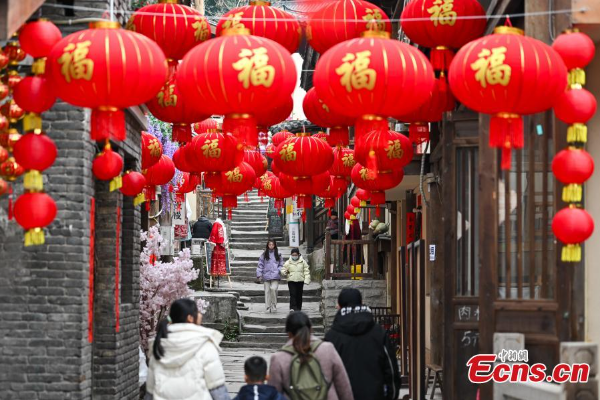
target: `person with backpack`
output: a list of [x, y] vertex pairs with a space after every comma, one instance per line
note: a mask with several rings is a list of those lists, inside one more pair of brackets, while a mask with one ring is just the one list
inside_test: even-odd
[[219, 344], [224, 336], [218, 331], [200, 326], [202, 319], [202, 315], [199, 311], [196, 302], [190, 299], [179, 299], [172, 303], [168, 317], [159, 322], [155, 338], [150, 341], [150, 359], [146, 387], [147, 393], [144, 400], [173, 400], [177, 399], [196, 400], [231, 400], [225, 385], [225, 376], [219, 356]]
[[[331, 343], [321, 341], [312, 335], [312, 325], [307, 315], [299, 310], [288, 315], [286, 322], [286, 331], [289, 337], [288, 341], [281, 350], [272, 355], [268, 383], [284, 394], [291, 400], [354, 400], [349, 380], [341, 359]], [[356, 400], [368, 400], [368, 397]]]
[[258, 356], [254, 356], [247, 359], [244, 365], [245, 381], [247, 385], [243, 386], [234, 400], [285, 400], [284, 396], [280, 393], [279, 393], [275, 387], [265, 384], [265, 381], [268, 380], [267, 369], [267, 361], [263, 358]]
[[289, 260], [285, 262], [281, 271], [281, 275], [285, 277], [287, 276], [290, 298], [290, 312], [302, 310], [302, 303], [304, 286], [310, 284], [311, 280], [310, 269], [308, 264], [302, 257], [298, 248], [291, 249], [291, 256]]
[[370, 309], [362, 304], [362, 296], [359, 290], [352, 288], [346, 288], [341, 291], [338, 297], [338, 311], [334, 319], [331, 330], [326, 333], [325, 340], [332, 343], [342, 359], [352, 384], [352, 389], [355, 399], [385, 400], [394, 400], [398, 398], [401, 380], [396, 355], [396, 351], [390, 342], [389, 336], [381, 326], [375, 322]]

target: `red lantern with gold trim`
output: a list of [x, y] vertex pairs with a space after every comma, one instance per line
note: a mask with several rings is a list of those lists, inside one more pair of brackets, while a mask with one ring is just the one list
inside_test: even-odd
[[175, 167], [173, 161], [167, 155], [161, 155], [159, 162], [154, 165], [143, 172], [146, 179], [148, 185], [156, 186], [165, 185], [171, 181], [175, 174]]
[[347, 146], [349, 142], [348, 126], [354, 125], [353, 119], [333, 112], [330, 109], [318, 96], [314, 87], [309, 89], [303, 101], [303, 109], [306, 116], [311, 122], [317, 125], [331, 128], [327, 141], [332, 146]]
[[137, 196], [143, 192], [144, 186], [146, 186], [146, 179], [142, 173], [135, 171], [128, 171], [123, 175], [122, 182], [122, 186], [120, 190], [123, 195], [133, 197]]
[[256, 177], [254, 170], [247, 162], [242, 162], [236, 167], [229, 171], [221, 173], [221, 181], [218, 190], [219, 196], [222, 196], [223, 203], [222, 204], [224, 208], [228, 209], [230, 218], [231, 218], [232, 208], [237, 207], [237, 197], [241, 195], [246, 191], [251, 189]]
[[512, 149], [521, 149], [524, 145], [522, 115], [541, 112], [552, 107], [558, 97], [564, 92], [567, 85], [567, 71], [561, 57], [549, 46], [539, 40], [523, 36], [523, 31], [516, 28], [503, 26], [495, 29], [493, 34], [469, 43], [458, 52], [451, 65], [449, 73], [449, 81], [453, 94], [467, 107], [482, 113], [491, 114], [489, 141], [491, 147], [502, 149], [502, 169], [510, 169]]
[[333, 149], [334, 161], [329, 171], [334, 179], [334, 188], [340, 196], [346, 189], [351, 176], [352, 170], [356, 163], [354, 156], [354, 150], [343, 147], [338, 147]]
[[367, 205], [367, 201], [369, 201], [370, 195], [370, 193], [366, 190], [362, 189], [358, 189], [356, 192], [356, 197], [358, 197], [360, 201], [360, 206], [363, 207]]
[[158, 92], [166, 80], [167, 74], [167, 65], [165, 57], [158, 45], [143, 35], [121, 29], [117, 22], [108, 21], [92, 22], [89, 29], [74, 33], [66, 37], [54, 46], [47, 60], [47, 76], [55, 93], [63, 100], [75, 106], [92, 108], [90, 135], [92, 139], [98, 141], [110, 138], [117, 140], [125, 140], [125, 117], [122, 109], [148, 101]]
[[355, 145], [354, 158], [360, 163], [368, 167], [369, 169], [383, 171], [400, 170], [411, 162], [413, 157], [413, 146], [409, 138], [398, 132], [387, 130], [376, 130], [370, 132], [364, 136], [364, 140]]
[[588, 180], [592, 175], [594, 171], [594, 161], [590, 154], [584, 150], [573, 147], [570, 147], [556, 154], [552, 162], [552, 170], [557, 179], [565, 185], [562, 195], [562, 201], [569, 203], [576, 203], [581, 202], [583, 193], [582, 184]]
[[204, 120], [193, 124], [193, 128], [196, 134], [199, 134], [211, 132], [217, 132], [219, 129], [219, 124], [215, 119], [211, 118], [208, 118]]
[[560, 210], [554, 217], [552, 221], [552, 229], [555, 236], [564, 244], [561, 255], [561, 260], [567, 262], [577, 262], [581, 261], [581, 248], [580, 244], [588, 239], [592, 234], [594, 230], [594, 222], [591, 216], [584, 210], [571, 205], [570, 207]]
[[109, 143], [106, 144], [102, 152], [97, 155], [92, 164], [92, 169], [94, 176], [100, 180], [110, 180], [110, 192], [119, 189], [122, 185], [122, 181], [119, 176], [122, 171], [124, 163], [123, 158], [117, 153], [113, 151]]
[[142, 131], [141, 134], [141, 138], [142, 158], [141, 162], [142, 166], [142, 170], [148, 169], [159, 161], [162, 155], [162, 151], [163, 151], [161, 142], [154, 136], [146, 132]]
[[[391, 189], [400, 184], [404, 176], [403, 170], [396, 170], [388, 172], [383, 172], [371, 170], [357, 163], [352, 171], [352, 180], [357, 187], [370, 191], [371, 204], [378, 206], [385, 203], [385, 191]], [[377, 209], [377, 215], [379, 215], [379, 206]]]
[[337, 44], [352, 39], [360, 37], [363, 32], [368, 31], [380, 31], [391, 33], [391, 24], [387, 16], [383, 10], [373, 4], [366, 1], [356, 0], [339, 0], [328, 3], [309, 17], [307, 29], [307, 37], [311, 46], [318, 52], [322, 54]]
[[179, 4], [177, 0], [161, 0], [156, 4], [151, 4], [138, 9], [132, 16], [127, 24], [127, 29], [146, 36], [158, 44], [168, 59], [181, 60], [187, 52], [200, 43], [210, 39], [211, 35], [210, 25], [205, 17], [197, 10], [188, 6]]
[[282, 208], [285, 206], [285, 199], [292, 197], [293, 194], [284, 188], [278, 176], [272, 175], [263, 181], [263, 190], [266, 195], [270, 197], [275, 199], [275, 203], [274, 207], [278, 209], [278, 213], [280, 213]]
[[44, 193], [30, 192], [32, 193], [25, 193], [18, 198], [14, 205], [14, 215], [17, 222], [25, 231], [25, 246], [40, 245], [45, 243], [45, 237], [42, 229], [52, 223], [56, 216], [57, 212], [57, 208], [55, 202], [51, 197]]
[[298, 48], [302, 34], [302, 30], [299, 23], [292, 14], [271, 6], [271, 1], [250, 1], [248, 6], [237, 7], [225, 13], [217, 25], [216, 29], [216, 33], [219, 37], [225, 30], [234, 29], [248, 29], [252, 35], [270, 39], [278, 43], [291, 53], [295, 53]]
[[24, 187], [29, 190], [41, 191], [43, 188], [43, 179], [40, 173], [53, 165], [57, 155], [57, 149], [55, 144], [45, 133], [35, 133], [31, 132], [24, 135], [16, 142], [13, 151], [15, 159], [27, 172], [25, 175]]

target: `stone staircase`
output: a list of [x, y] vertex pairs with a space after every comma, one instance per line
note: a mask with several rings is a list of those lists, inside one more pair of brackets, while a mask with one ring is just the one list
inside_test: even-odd
[[[235, 292], [239, 295], [238, 308], [241, 319], [242, 330], [237, 342], [225, 342], [221, 345], [226, 348], [271, 349], [278, 349], [286, 342], [285, 321], [289, 311], [289, 291], [285, 280], [281, 280], [278, 295], [278, 307], [276, 312], [267, 313], [264, 304], [264, 286], [256, 283], [256, 271], [258, 259], [264, 250], [269, 239], [267, 221], [268, 199], [261, 200], [255, 191], [249, 193], [247, 202], [243, 197], [238, 198], [238, 208], [233, 211], [229, 235], [230, 247], [234, 258], [231, 262], [231, 274], [232, 288], [221, 280], [221, 290], [226, 289]], [[319, 303], [321, 299], [321, 288], [319, 284], [313, 283], [305, 287], [303, 309], [312, 320], [314, 333], [319, 336], [323, 336], [323, 321], [319, 311]], [[291, 249], [278, 241], [278, 247], [285, 260], [289, 259]]]

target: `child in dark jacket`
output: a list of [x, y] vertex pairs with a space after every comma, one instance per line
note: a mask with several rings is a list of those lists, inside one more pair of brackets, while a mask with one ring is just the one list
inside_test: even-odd
[[285, 400], [282, 394], [278, 393], [277, 388], [263, 383], [268, 380], [267, 371], [267, 362], [261, 357], [255, 356], [246, 360], [244, 367], [246, 385], [241, 388], [234, 400]]

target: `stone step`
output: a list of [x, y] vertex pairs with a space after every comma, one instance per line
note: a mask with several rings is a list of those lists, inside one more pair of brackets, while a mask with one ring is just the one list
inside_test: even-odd
[[223, 348], [234, 348], [245, 349], [249, 348], [254, 349], [263, 349], [276, 350], [282, 348], [281, 344], [277, 343], [270, 343], [248, 342], [235, 342], [223, 341], [220, 346]]
[[265, 208], [265, 209], [261, 211], [237, 208], [232, 210], [232, 215], [243, 215], [260, 216], [264, 215], [266, 218], [267, 214], [268, 208]]
[[[256, 333], [271, 334], [275, 334], [285, 332], [285, 325], [257, 325], [247, 324], [243, 326], [242, 330], [244, 334]], [[324, 327], [322, 325], [313, 326], [313, 333], [322, 336], [324, 331]]]
[[[238, 249], [243, 250], [245, 249], [250, 250], [254, 250], [258, 249], [256, 244], [260, 243], [259, 241], [255, 242], [246, 241], [249, 239], [245, 239], [245, 241], [237, 241], [231, 240], [230, 243], [230, 248], [233, 249]], [[264, 248], [264, 243], [263, 246]]]
[[[255, 284], [251, 285], [243, 285], [243, 288], [235, 288], [234, 290], [226, 289], [221, 291], [233, 291], [238, 292], [240, 297], [246, 297], [250, 298], [254, 302], [258, 302], [257, 297], [264, 297], [264, 289], [263, 285]], [[305, 286], [303, 293], [304, 297], [318, 297], [320, 302], [321, 291], [321, 287], [314, 283], [311, 283], [309, 286]], [[287, 284], [285, 284], [285, 281], [281, 281], [278, 291], [278, 298], [285, 297], [289, 297], [289, 290]]]
[[232, 223], [232, 230], [238, 232], [234, 235], [249, 233], [247, 232], [254, 232], [258, 233], [263, 232], [268, 232], [268, 229], [266, 221], [263, 226], [252, 223], [251, 223], [247, 225], [237, 225], [234, 223]]
[[[284, 324], [288, 314], [281, 315], [281, 313], [262, 313], [264, 314], [256, 313], [247, 313], [245, 312], [243, 316], [243, 326], [247, 324], [254, 325], [270, 325], [275, 326], [279, 325]], [[312, 315], [310, 318], [312, 325], [323, 325], [323, 320], [322, 316], [318, 315]], [[287, 306], [281, 305], [281, 308], [287, 310]], [[278, 304], [278, 312], [280, 307]]]
[[249, 310], [249, 307], [242, 302], [240, 301], [238, 301], [237, 304], [237, 310]]
[[240, 342], [257, 343], [262, 343], [273, 344], [278, 343], [281, 347], [286, 343], [288, 339], [288, 335], [284, 333], [253, 333], [249, 334], [243, 333], [239, 335], [238, 339]]

